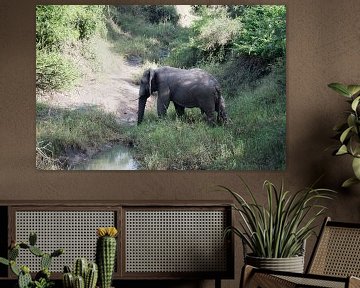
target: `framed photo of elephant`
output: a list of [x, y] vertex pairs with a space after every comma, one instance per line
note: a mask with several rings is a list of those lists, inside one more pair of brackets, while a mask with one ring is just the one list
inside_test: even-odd
[[284, 170], [286, 165], [286, 6], [280, 5], [37, 5], [36, 10], [36, 168], [46, 170]]

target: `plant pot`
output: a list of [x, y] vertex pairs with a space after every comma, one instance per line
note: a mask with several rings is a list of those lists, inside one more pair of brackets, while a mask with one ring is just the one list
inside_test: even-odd
[[257, 257], [249, 255], [245, 255], [245, 264], [253, 266], [259, 268], [273, 270], [278, 271], [282, 271], [302, 273], [304, 272], [304, 256], [298, 256], [286, 258], [269, 258]]

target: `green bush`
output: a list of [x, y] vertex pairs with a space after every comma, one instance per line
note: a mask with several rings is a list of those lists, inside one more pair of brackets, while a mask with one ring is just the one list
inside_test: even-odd
[[273, 59], [284, 56], [286, 52], [286, 9], [284, 5], [256, 5], [252, 6], [249, 6], [244, 9], [240, 18], [243, 28], [240, 35], [234, 41], [234, 50], [238, 53], [259, 56], [268, 59]]
[[48, 52], [45, 50], [41, 50], [36, 52], [36, 88], [43, 91], [58, 90], [71, 87], [79, 76], [79, 72], [73, 62], [65, 58], [64, 55], [58, 52]]
[[233, 40], [241, 32], [241, 24], [238, 20], [230, 18], [226, 11], [225, 7], [218, 7], [215, 9], [203, 9], [202, 17], [193, 23], [192, 28], [194, 32], [194, 36], [192, 39], [192, 46], [201, 50], [203, 61], [210, 62], [208, 61], [223, 62], [230, 52]]
[[[104, 6], [94, 5], [36, 5], [36, 86], [37, 90], [57, 90], [70, 87], [81, 74], [76, 68], [76, 65], [66, 53], [66, 50], [70, 45], [72, 50], [79, 50], [79, 54], [83, 54], [83, 57], [89, 60], [94, 56], [88, 57], [92, 53], [87, 49], [78, 48], [86, 46], [86, 41], [97, 32], [103, 32], [105, 30]], [[85, 45], [78, 45], [82, 43]]]
[[103, 29], [104, 29], [104, 13], [103, 15], [104, 6], [94, 5], [36, 5], [36, 45], [39, 50], [46, 49], [51, 51], [60, 49], [64, 44], [80, 39], [87, 39], [97, 31]]
[[150, 23], [156, 24], [169, 22], [175, 25], [177, 24], [180, 17], [179, 16], [174, 6], [172, 5], [144, 5], [140, 7], [142, 11], [145, 16]]

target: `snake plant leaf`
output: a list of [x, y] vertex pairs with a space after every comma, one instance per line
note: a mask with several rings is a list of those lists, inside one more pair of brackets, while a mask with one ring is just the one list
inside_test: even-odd
[[360, 180], [360, 158], [354, 157], [353, 159], [352, 166], [354, 173], [355, 174], [356, 178]]
[[347, 89], [351, 95], [351, 96], [358, 95], [356, 94], [360, 93], [360, 85], [349, 85], [348, 84]]
[[342, 186], [343, 188], [347, 188], [355, 184], [359, 184], [360, 182], [360, 180], [359, 179], [355, 177], [352, 177], [343, 182]]
[[349, 127], [341, 134], [340, 139], [341, 143], [345, 143], [344, 142], [347, 138], [348, 135], [351, 130], [352, 130], [353, 126]]
[[352, 96], [349, 90], [348, 91], [348, 86], [340, 83], [331, 83], [327, 86], [343, 96], [350, 98]]
[[342, 145], [338, 150], [336, 153], [336, 155], [343, 155], [349, 153], [346, 145]]
[[356, 97], [352, 102], [351, 107], [353, 111], [357, 111], [356, 110], [359, 104], [360, 98], [360, 96]]

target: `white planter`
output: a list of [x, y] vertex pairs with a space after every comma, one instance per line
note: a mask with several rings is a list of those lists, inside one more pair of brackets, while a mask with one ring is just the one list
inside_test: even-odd
[[250, 255], [246, 255], [245, 258], [245, 263], [252, 266], [264, 269], [266, 269], [278, 271], [282, 271], [302, 273], [304, 272], [304, 256], [298, 256], [286, 258], [271, 258], [255, 257]]

